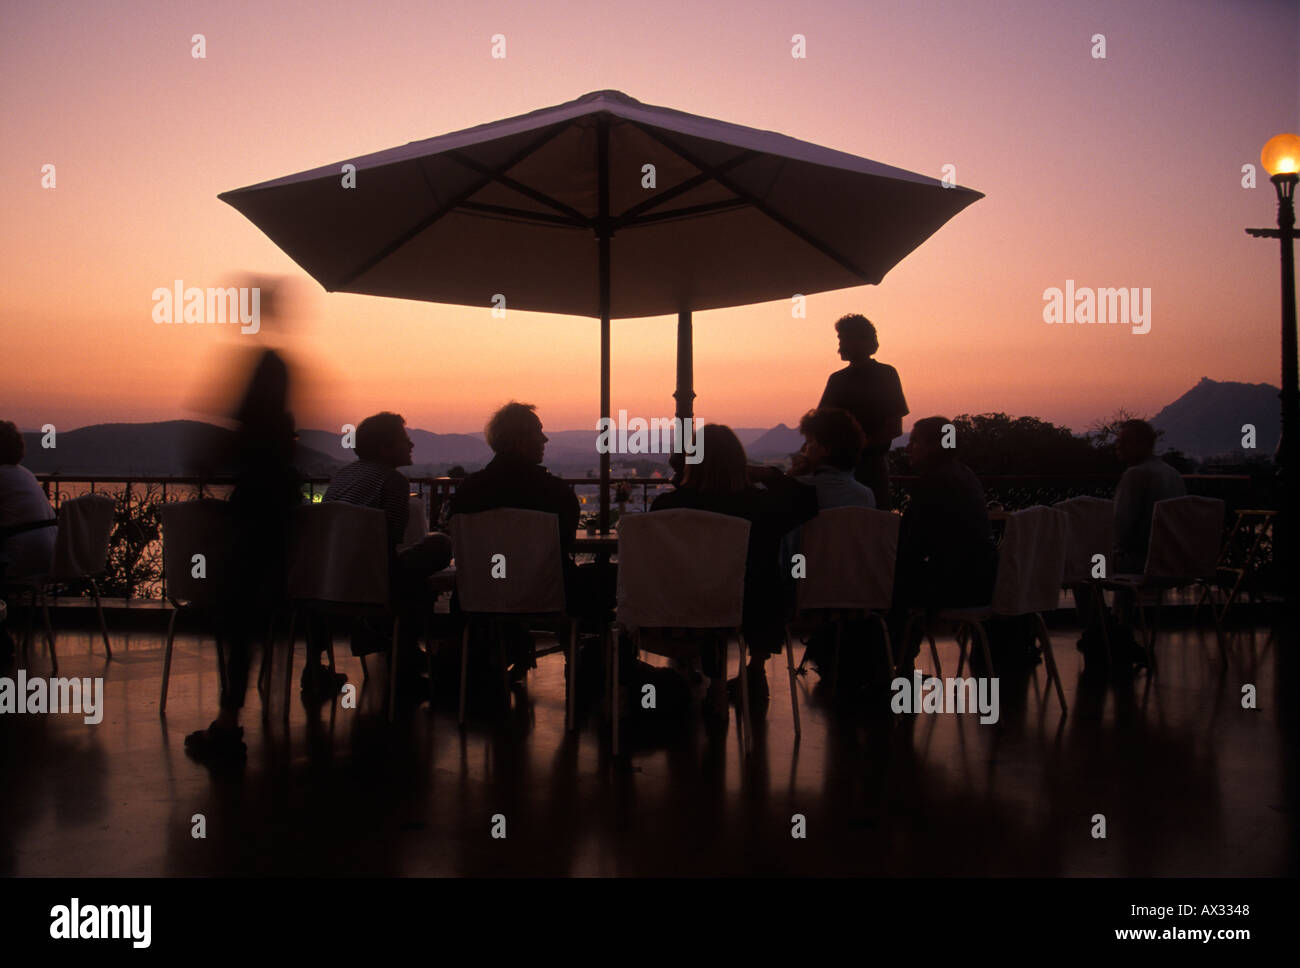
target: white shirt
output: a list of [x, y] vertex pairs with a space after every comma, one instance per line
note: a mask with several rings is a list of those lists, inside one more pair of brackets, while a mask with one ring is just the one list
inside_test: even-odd
[[[27, 468], [13, 464], [0, 464], [0, 527], [37, 521], [55, 519], [55, 514], [39, 482]], [[6, 562], [5, 574], [10, 577], [39, 575], [48, 572], [52, 560], [56, 529], [52, 527], [45, 527], [12, 536], [0, 545], [0, 555]]]

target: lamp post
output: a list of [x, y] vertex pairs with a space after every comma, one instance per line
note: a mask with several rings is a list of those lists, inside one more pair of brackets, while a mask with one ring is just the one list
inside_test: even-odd
[[1297, 436], [1300, 431], [1300, 389], [1297, 385], [1297, 325], [1293, 241], [1296, 237], [1294, 193], [1300, 174], [1300, 135], [1286, 133], [1274, 136], [1265, 145], [1261, 153], [1262, 166], [1269, 172], [1278, 197], [1278, 229], [1246, 229], [1249, 235], [1259, 238], [1276, 238], [1280, 240], [1282, 267], [1282, 347], [1280, 471], [1283, 490], [1281, 528], [1275, 542], [1275, 560], [1280, 566], [1287, 597], [1294, 602], [1296, 593], [1296, 547], [1300, 532], [1300, 523], [1297, 519], [1300, 508], [1300, 453]]

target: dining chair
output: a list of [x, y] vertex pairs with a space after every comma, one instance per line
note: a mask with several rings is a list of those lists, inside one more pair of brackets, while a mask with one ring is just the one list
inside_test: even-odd
[[739, 676], [741, 700], [740, 740], [743, 753], [748, 753], [749, 700], [745, 637], [742, 630], [744, 589], [750, 522], [741, 518], [693, 509], [675, 509], [625, 516], [619, 521], [616, 617], [609, 630], [607, 648], [613, 755], [620, 755], [619, 674], [619, 632], [628, 632], [638, 652], [645, 648], [644, 631], [687, 630], [723, 631], [719, 666], [726, 680], [726, 634], [735, 634], [739, 647]]
[[[804, 575], [796, 580], [795, 622], [811, 616], [834, 623], [834, 649], [831, 681], [833, 693], [838, 686], [841, 647], [846, 620], [873, 620], [880, 626], [890, 675], [896, 668], [885, 615], [891, 607], [901, 516], [889, 512], [863, 507], [826, 508], [799, 528], [799, 554], [803, 555]], [[791, 634], [787, 625], [786, 650], [796, 737], [800, 735]]]
[[522, 625], [531, 642], [531, 661], [556, 649], [538, 651], [532, 636], [533, 629], [551, 630], [567, 645], [566, 730], [574, 729], [577, 676], [577, 623], [567, 614], [563, 563], [557, 514], [534, 510], [504, 508], [475, 513], [453, 515], [451, 522], [457, 596], [463, 615], [458, 722], [465, 723], [471, 629], [486, 626], [497, 641], [506, 700], [509, 701], [509, 673], [501, 632], [505, 625]]

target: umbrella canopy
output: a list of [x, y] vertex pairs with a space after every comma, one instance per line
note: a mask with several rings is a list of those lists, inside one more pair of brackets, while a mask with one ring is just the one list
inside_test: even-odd
[[[488, 307], [499, 293], [512, 309], [602, 318], [602, 416], [609, 416], [609, 320], [679, 313], [689, 341], [689, 311], [753, 303], [880, 282], [889, 270], [962, 209], [983, 196], [976, 191], [784, 136], [642, 103], [617, 91], [599, 91], [570, 102], [220, 194], [256, 225], [327, 290]], [[689, 387], [678, 389], [679, 415], [689, 412]], [[602, 487], [602, 528], [607, 518], [607, 488]], [[602, 482], [608, 482], [608, 455], [602, 455]]]
[[[606, 224], [611, 235], [609, 315], [618, 319], [726, 307], [879, 282], [891, 268], [981, 194], [962, 187], [945, 188], [938, 180], [784, 136], [646, 104], [615, 91], [601, 91], [558, 105], [221, 194], [328, 290], [489, 307], [495, 294], [504, 294], [509, 309], [601, 317], [595, 237], [601, 227], [601, 178], [608, 178]], [[344, 163], [356, 167], [355, 188], [342, 188]], [[600, 158], [601, 127], [607, 131], [606, 158]], [[648, 188], [647, 165], [654, 165], [654, 188]]]

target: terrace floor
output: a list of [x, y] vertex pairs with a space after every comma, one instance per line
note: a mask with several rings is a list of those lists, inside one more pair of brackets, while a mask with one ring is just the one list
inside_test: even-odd
[[[1073, 627], [1052, 631], [1070, 710], [1063, 719], [1054, 697], [1044, 705], [1044, 671], [1018, 685], [1002, 679], [1000, 722], [981, 726], [977, 714], [898, 716], [829, 706], [814, 671], [798, 681], [804, 733], [795, 743], [782, 656], [768, 664], [772, 693], [748, 763], [741, 761], [735, 712], [724, 729], [691, 715], [675, 730], [625, 737], [631, 756], [615, 765], [598, 702], [571, 735], [564, 730], [564, 659], [545, 656], [506, 712], [499, 701], [479, 700], [464, 731], [457, 727], [453, 676], [439, 676], [439, 701], [406, 710], [392, 727], [378, 708], [380, 689], [366, 688], [358, 710], [328, 703], [310, 715], [293, 687], [290, 725], [281, 723], [282, 659], [276, 663], [270, 720], [253, 685], [244, 717], [249, 755], [243, 770], [211, 770], [184, 755], [183, 736], [211, 720], [218, 696], [212, 643], [194, 636], [178, 637], [166, 719], [158, 714], [164, 635], [157, 631], [113, 632], [115, 660], [105, 664], [97, 629], [59, 631], [60, 676], [105, 676], [106, 715], [95, 727], [74, 715], [0, 715], [0, 874], [25, 876], [351, 874], [436, 875], [1284, 875], [1297, 873], [1295, 644], [1283, 634], [1258, 626], [1232, 633], [1229, 668], [1222, 669], [1212, 634], [1177, 628], [1161, 634], [1159, 675], [1116, 681], [1083, 670]], [[340, 641], [339, 667], [359, 684], [361, 667]], [[956, 669], [956, 644], [939, 640], [945, 675]], [[44, 648], [37, 648], [28, 675], [49, 674]], [[1258, 709], [1242, 709], [1242, 689], [1255, 685]], [[794, 814], [804, 815], [806, 838], [791, 837]], [[205, 817], [206, 838], [191, 836], [197, 814]], [[1097, 813], [1105, 816], [1106, 838], [1093, 837]], [[506, 837], [492, 837], [497, 814], [505, 817]]]

